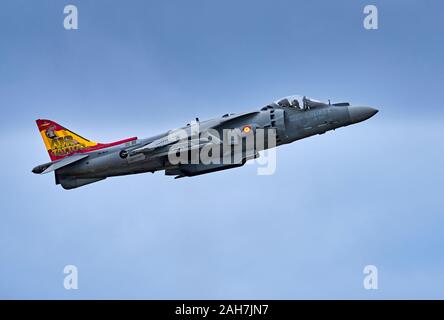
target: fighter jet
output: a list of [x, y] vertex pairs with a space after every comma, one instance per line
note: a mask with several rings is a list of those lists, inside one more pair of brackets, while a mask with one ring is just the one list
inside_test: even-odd
[[272, 148], [367, 120], [379, 111], [375, 108], [364, 106], [351, 106], [349, 102], [334, 103], [317, 101], [304, 96], [295, 95], [282, 98], [266, 105], [258, 110], [237, 114], [226, 114], [220, 117], [204, 121], [195, 120], [184, 126], [149, 138], [141, 139], [134, 137], [110, 143], [98, 143], [85, 138], [50, 120], [38, 119], [36, 122], [51, 161], [33, 168], [32, 172], [38, 174], [55, 173], [55, 183], [60, 185], [65, 189], [72, 189], [112, 177], [139, 173], [154, 172], [164, 170], [166, 174], [176, 178], [189, 177], [243, 166], [247, 161], [258, 157], [260, 151]]

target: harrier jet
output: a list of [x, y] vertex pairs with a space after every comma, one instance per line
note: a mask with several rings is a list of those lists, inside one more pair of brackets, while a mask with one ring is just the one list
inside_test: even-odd
[[36, 123], [52, 161], [35, 167], [32, 171], [37, 174], [55, 172], [55, 183], [60, 185], [65, 189], [72, 189], [102, 180], [109, 177], [164, 170], [166, 175], [172, 175], [176, 178], [189, 177], [242, 166], [249, 160], [258, 157], [260, 151], [339, 128], [367, 120], [379, 111], [371, 107], [361, 106], [352, 106], [346, 102], [338, 103], [322, 102], [302, 96], [289, 96], [268, 104], [259, 110], [237, 114], [226, 114], [220, 117], [204, 121], [195, 120], [183, 127], [171, 130], [149, 138], [141, 139], [134, 137], [110, 143], [98, 143], [87, 139], [50, 120], [38, 119]]

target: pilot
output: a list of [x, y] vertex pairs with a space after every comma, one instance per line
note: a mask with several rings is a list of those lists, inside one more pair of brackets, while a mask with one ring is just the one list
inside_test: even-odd
[[308, 101], [309, 101], [304, 95], [303, 100], [303, 108], [304, 112], [305, 110], [309, 110], [309, 105]]
[[279, 105], [282, 107], [290, 107], [290, 103], [289, 103], [288, 99], [283, 99], [279, 101], [278, 104]]
[[297, 109], [300, 110], [300, 106], [298, 101], [299, 100], [296, 99], [292, 100], [292, 101], [291, 105]]

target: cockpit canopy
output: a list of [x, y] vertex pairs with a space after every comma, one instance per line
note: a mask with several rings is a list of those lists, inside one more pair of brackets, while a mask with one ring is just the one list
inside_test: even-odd
[[296, 95], [292, 95], [290, 96], [284, 97], [275, 101], [274, 103], [282, 107], [292, 107], [301, 110], [309, 110], [316, 107], [323, 106], [327, 105], [327, 104], [320, 101], [309, 98], [305, 96]]

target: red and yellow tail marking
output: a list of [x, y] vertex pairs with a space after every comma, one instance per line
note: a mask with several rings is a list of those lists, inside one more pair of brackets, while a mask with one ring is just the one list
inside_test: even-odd
[[50, 120], [44, 120], [40, 119], [36, 120], [39, 130], [48, 152], [52, 161], [57, 160], [76, 153], [82, 153], [91, 151], [123, 143], [137, 139], [136, 137], [119, 141], [113, 143], [105, 144], [98, 143], [87, 139], [69, 130]]

